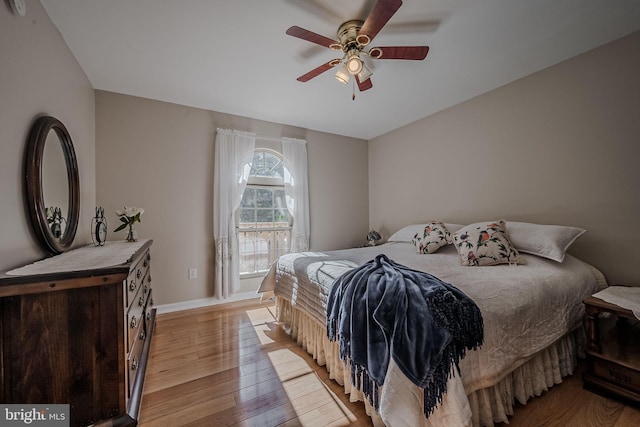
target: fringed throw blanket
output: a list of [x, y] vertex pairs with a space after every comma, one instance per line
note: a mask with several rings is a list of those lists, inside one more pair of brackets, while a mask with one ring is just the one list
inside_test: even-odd
[[383, 384], [391, 356], [406, 377], [424, 390], [424, 412], [427, 418], [442, 400], [451, 368], [455, 366], [459, 370], [458, 364], [468, 350], [475, 349], [483, 343], [483, 323], [480, 311], [476, 304], [460, 290], [427, 273], [414, 270], [394, 262], [384, 255], [378, 255], [375, 259], [340, 276], [334, 283], [329, 295], [327, 310], [327, 334], [331, 341], [339, 340], [341, 359], [351, 364], [351, 384], [361, 389], [374, 407], [378, 409], [378, 388]]

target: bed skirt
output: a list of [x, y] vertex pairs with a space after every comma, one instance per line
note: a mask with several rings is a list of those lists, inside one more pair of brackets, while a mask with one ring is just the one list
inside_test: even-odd
[[[583, 357], [585, 340], [584, 329], [581, 327], [566, 335], [547, 348], [539, 352], [510, 373], [508, 373], [493, 386], [474, 391], [467, 395], [470, 412], [470, 422], [462, 424], [491, 427], [497, 422], [508, 422], [508, 417], [513, 414], [516, 401], [524, 405], [529, 398], [540, 395], [550, 387], [562, 382], [562, 378], [573, 373], [577, 365], [577, 356]], [[285, 330], [297, 344], [307, 351], [320, 366], [325, 366], [331, 378], [343, 387], [352, 402], [362, 401], [368, 414], [376, 427], [384, 426], [384, 422], [362, 393], [350, 384], [350, 368], [340, 360], [338, 343], [329, 341], [326, 332], [326, 327], [313, 318], [295, 308], [286, 299], [276, 297], [277, 321], [282, 322]], [[425, 419], [426, 427], [432, 424]]]

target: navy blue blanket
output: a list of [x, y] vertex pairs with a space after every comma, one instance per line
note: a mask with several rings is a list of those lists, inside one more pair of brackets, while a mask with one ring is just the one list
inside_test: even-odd
[[336, 279], [330, 292], [327, 307], [327, 326], [328, 338], [332, 341], [339, 340], [341, 359], [351, 363], [351, 383], [361, 389], [374, 407], [378, 409], [378, 387], [383, 384], [391, 357], [406, 376], [418, 386], [424, 389], [424, 411], [427, 418], [441, 401], [451, 369], [454, 365], [459, 371], [458, 363], [465, 355], [467, 350], [475, 349], [483, 343], [483, 323], [480, 311], [476, 304], [462, 292], [453, 286], [427, 273], [414, 270], [394, 262], [384, 255], [378, 255], [375, 259], [348, 272]]

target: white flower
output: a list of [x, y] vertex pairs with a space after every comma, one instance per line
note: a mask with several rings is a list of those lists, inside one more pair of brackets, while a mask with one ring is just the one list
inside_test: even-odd
[[119, 218], [122, 224], [113, 231], [116, 232], [121, 230], [128, 226], [131, 227], [135, 222], [139, 222], [141, 221], [140, 217], [143, 212], [144, 214], [144, 209], [135, 207], [129, 207], [125, 206], [123, 210], [116, 210], [115, 213]]
[[144, 209], [135, 207], [129, 207], [125, 206], [123, 210], [116, 210], [116, 215], [118, 216], [135, 217], [136, 215], [144, 213]]

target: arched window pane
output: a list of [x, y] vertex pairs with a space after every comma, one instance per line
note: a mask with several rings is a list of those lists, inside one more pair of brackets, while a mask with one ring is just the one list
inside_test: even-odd
[[284, 177], [284, 166], [281, 158], [275, 154], [269, 151], [257, 150], [254, 153], [250, 176], [259, 177], [282, 178]]

